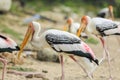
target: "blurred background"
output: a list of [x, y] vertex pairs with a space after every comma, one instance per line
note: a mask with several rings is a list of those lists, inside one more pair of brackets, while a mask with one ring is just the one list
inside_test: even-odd
[[[10, 37], [14, 40], [15, 40], [18, 45], [20, 45], [24, 37], [26, 31], [28, 27], [28, 23], [34, 20], [40, 22], [42, 28], [42, 32], [41, 33], [46, 30], [49, 29], [53, 28], [62, 30], [66, 22], [66, 19], [70, 17], [76, 22], [80, 22], [81, 17], [84, 15], [88, 15], [91, 17], [96, 17], [98, 13], [101, 9], [106, 8], [110, 5], [112, 5], [114, 9], [113, 11], [114, 11], [115, 20], [120, 20], [120, 0], [0, 0], [0, 34]], [[60, 70], [60, 65], [54, 64], [56, 63], [39, 62], [35, 59], [27, 58], [26, 62], [27, 63], [20, 66], [18, 64], [17, 69], [20, 67], [20, 70], [24, 71], [23, 67], [24, 68], [36, 69], [33, 71], [40, 71], [44, 73], [50, 79], [41, 79], [44, 80], [60, 80], [58, 79], [52, 79], [60, 76], [61, 72], [58, 68], [58, 66]], [[120, 61], [118, 54], [119, 53], [118, 49], [120, 49], [120, 47], [114, 36], [113, 36], [107, 41], [110, 46], [108, 47], [110, 51], [112, 56], [111, 60], [114, 67], [111, 68], [114, 69], [112, 73], [115, 78], [114, 80], [120, 80], [119, 74], [120, 69], [119, 65]], [[90, 80], [85, 78], [84, 74], [81, 74], [78, 70], [80, 70], [78, 66], [77, 65], [73, 65], [75, 64], [67, 58], [66, 60], [68, 60], [65, 66], [67, 66], [66, 71], [66, 80]], [[85, 41], [93, 50], [97, 56], [101, 56], [103, 51], [103, 49], [98, 39], [95, 36], [94, 40], [93, 38], [86, 39]], [[95, 74], [96, 74], [95, 79], [98, 80], [107, 80], [109, 74], [103, 74], [107, 72], [108, 72], [106, 68], [106, 62], [102, 64], [104, 65], [102, 66], [100, 66], [98, 70]], [[39, 60], [45, 61], [43, 60], [50, 61], [50, 59], [55, 59], [57, 60], [52, 60], [58, 62], [58, 56], [52, 57], [49, 59], [47, 58], [54, 54], [57, 55], [56, 52], [51, 52], [51, 50], [45, 50], [45, 52], [43, 51], [39, 51], [41, 58], [45, 58]], [[19, 80], [23, 79], [24, 80], [28, 80], [28, 79], [14, 75], [7, 74], [6, 80]], [[51, 53], [51, 54], [44, 57], [41, 54], [42, 53], [46, 55], [46, 53]], [[26, 47], [27, 49], [31, 49], [31, 47], [29, 43]], [[114, 42], [113, 44], [109, 44], [112, 42]], [[73, 75], [68, 75], [71, 73]]]
[[118, 0], [74, 0], [76, 1], [72, 0], [0, 0], [0, 32], [4, 34], [5, 32], [6, 34], [4, 35], [8, 35], [18, 42], [20, 45], [20, 42], [23, 38], [23, 34], [25, 34], [24, 32], [26, 31], [27, 25], [30, 21], [35, 20], [40, 21], [42, 25], [42, 27], [47, 28], [57, 28], [61, 29], [64, 24], [65, 24], [65, 20], [69, 17], [71, 17], [75, 20], [79, 22], [82, 15], [88, 15], [92, 17], [96, 16], [100, 9], [107, 7], [110, 5], [111, 5], [115, 8], [114, 9], [115, 18], [119, 18], [120, 16], [119, 12], [120, 10], [120, 1]]

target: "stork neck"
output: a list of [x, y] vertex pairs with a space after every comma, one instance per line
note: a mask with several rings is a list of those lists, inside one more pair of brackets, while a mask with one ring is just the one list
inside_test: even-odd
[[92, 31], [90, 30], [91, 28], [89, 27], [93, 26], [91, 24], [92, 20], [89, 16], [87, 20], [88, 22], [88, 23], [86, 27], [87, 32]]
[[35, 30], [33, 33], [32, 37], [32, 41], [38, 41], [39, 39], [40, 28], [36, 29]]
[[68, 27], [68, 32], [71, 32], [71, 24], [69, 24]]

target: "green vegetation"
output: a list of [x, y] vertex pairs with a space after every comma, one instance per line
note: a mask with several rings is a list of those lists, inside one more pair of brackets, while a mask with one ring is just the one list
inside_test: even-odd
[[11, 66], [13, 67], [9, 67], [8, 69], [20, 71], [28, 72], [32, 71], [30, 72], [34, 71], [35, 71], [35, 70], [31, 68], [27, 68], [19, 67]]
[[[37, 71], [32, 68], [26, 68], [14, 66], [10, 67], [7, 67], [7, 69], [20, 71], [27, 72], [29, 72], [32, 71], [30, 72]], [[0, 63], [0, 69], [3, 69], [2, 65]]]
[[99, 43], [97, 40], [91, 37], [85, 40], [86, 43], [97, 44]]
[[[21, 0], [21, 1], [25, 2], [26, 5], [25, 6], [23, 9], [26, 10], [35, 11], [33, 12], [38, 12], [48, 10], [52, 10], [54, 6], [55, 8], [57, 5], [57, 7], [62, 5], [66, 6], [71, 7], [73, 11], [78, 13], [80, 12], [80, 8], [83, 8], [88, 11], [98, 12], [96, 11], [102, 8], [109, 6], [107, 5], [112, 5], [114, 6], [114, 10], [115, 16], [120, 17], [119, 10], [120, 10], [119, 6], [120, 8], [120, 0]], [[11, 12], [18, 13], [16, 14], [21, 14], [22, 12], [22, 8], [20, 7], [20, 3], [18, 2], [19, 0], [13, 0], [12, 9], [11, 7]]]
[[67, 6], [71, 8], [72, 8], [73, 11], [77, 13], [81, 12], [79, 10], [80, 8], [84, 8], [88, 10], [89, 10], [93, 11], [91, 10], [96, 11], [96, 7], [92, 6], [90, 3], [86, 4], [85, 1], [79, 0], [73, 1], [75, 0], [41, 0], [37, 1], [39, 0], [33, 0], [35, 1], [32, 0], [30, 1], [28, 1], [26, 5], [26, 9], [29, 9], [27, 8], [34, 10], [36, 12], [48, 10], [52, 10], [54, 6], [55, 8], [57, 5], [57, 7], [62, 5]]
[[20, 38], [21, 34], [17, 32], [12, 29], [10, 29], [10, 28], [6, 26], [1, 24], [0, 26], [1, 30], [1, 32], [8, 34], [9, 34], [16, 37], [17, 39], [22, 40], [22, 39], [21, 36]]
[[[88, 11], [98, 12], [96, 11], [102, 8], [107, 7], [109, 5], [113, 5], [114, 7], [114, 12], [116, 17], [120, 17], [119, 10], [120, 12], [120, 0], [24, 0], [22, 1], [26, 2], [26, 7], [25, 5], [24, 10], [31, 10], [37, 12], [48, 10], [52, 10], [54, 6], [55, 8], [57, 5], [57, 7], [62, 5], [66, 6], [71, 7], [74, 12], [79, 13], [80, 13], [80, 8], [83, 8]], [[21, 14], [18, 12], [22, 10], [21, 9], [19, 6], [19, 3], [15, 1], [14, 2], [12, 5], [11, 12], [13, 12], [19, 14]]]

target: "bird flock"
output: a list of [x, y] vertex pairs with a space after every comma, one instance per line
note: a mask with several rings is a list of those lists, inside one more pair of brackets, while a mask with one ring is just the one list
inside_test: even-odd
[[[14, 51], [19, 51], [17, 56], [18, 60], [20, 60], [22, 52], [25, 46], [26, 46], [29, 39], [30, 37], [30, 44], [35, 48], [39, 50], [43, 49], [44, 47], [44, 46], [52, 49], [58, 53], [60, 62], [62, 68], [61, 72], [62, 72], [61, 80], [65, 80], [64, 67], [63, 55], [65, 54], [69, 54], [67, 55], [80, 66], [87, 75], [89, 78], [91, 80], [93, 79], [93, 73], [96, 67], [92, 68], [90, 73], [87, 69], [73, 56], [76, 56], [81, 57], [85, 60], [83, 61], [88, 60], [86, 64], [91, 65], [91, 63], [95, 63], [97, 65], [95, 66], [100, 66], [100, 64], [103, 60], [107, 58], [109, 70], [110, 80], [112, 80], [111, 68], [110, 57], [110, 52], [108, 51], [105, 38], [108, 36], [115, 35], [120, 35], [120, 26], [119, 22], [114, 21], [113, 8], [112, 6], [109, 6], [109, 8], [106, 8], [100, 11], [97, 16], [99, 17], [90, 18], [92, 17], [86, 15], [82, 16], [80, 21], [79, 23], [75, 22], [74, 22], [72, 18], [68, 18], [64, 27], [63, 26], [63, 30], [51, 29], [47, 30], [42, 33], [40, 33], [41, 29], [41, 26], [39, 22], [33, 21], [28, 24], [28, 28], [23, 41], [19, 47], [15, 41], [10, 38], [6, 37], [7, 36], [0, 35], [0, 51], [1, 53], [8, 52], [12, 53]], [[101, 42], [105, 53], [103, 53], [103, 57], [100, 60], [96, 57], [94, 52], [93, 49], [88, 46], [82, 39], [83, 38], [87, 39], [89, 34], [94, 35], [98, 38], [99, 38]], [[4, 65], [2, 75], [2, 80], [4, 80], [4, 78], [6, 71], [6, 67], [7, 63], [6, 59], [0, 58], [0, 60], [3, 64]]]

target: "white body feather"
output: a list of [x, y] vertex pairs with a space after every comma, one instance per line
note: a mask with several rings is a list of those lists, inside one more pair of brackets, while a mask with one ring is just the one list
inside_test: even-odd
[[16, 49], [17, 44], [16, 43], [15, 41], [9, 38], [7, 38], [7, 40], [4, 39], [0, 37], [0, 48], [9, 48]]
[[98, 13], [99, 14], [103, 14], [104, 13], [105, 14], [105, 18], [108, 18], [110, 16], [109, 12], [109, 8], [105, 8], [101, 9]]
[[[76, 35], [78, 30], [80, 26], [80, 24], [76, 22], [77, 23], [71, 23], [70, 28], [70, 33], [71, 33]], [[83, 36], [87, 36], [88, 35], [82, 32], [81, 34], [82, 38]]]
[[67, 51], [80, 50], [86, 53], [86, 52], [91, 53], [92, 57], [95, 58], [95, 56], [93, 52], [92, 51], [88, 45], [87, 47], [87, 43], [86, 45], [83, 41], [80, 40], [80, 38], [75, 35], [68, 32], [57, 30], [54, 29], [48, 30], [43, 33], [39, 36], [38, 37], [41, 27], [40, 29], [40, 24], [36, 24], [33, 26], [37, 26], [33, 28], [35, 28], [35, 32], [33, 36], [33, 40], [32, 38], [31, 43], [35, 48], [40, 49], [44, 48], [45, 47], [51, 47], [46, 40], [46, 38], [45, 38], [47, 34], [54, 34], [58, 36], [65, 35], [68, 37], [73, 38], [75, 38], [79, 40], [82, 42], [81, 43], [71, 44], [55, 44], [51, 45], [54, 46], [55, 49], [59, 51], [62, 50], [63, 51]]
[[[74, 50], [78, 51], [76, 50], [80, 51], [81, 50], [83, 52], [88, 53], [86, 52], [90, 53], [93, 58], [93, 59], [97, 59], [96, 58], [94, 54], [87, 44], [86, 44], [82, 41], [81, 41], [79, 37], [78, 37], [75, 35], [68, 32], [57, 30], [54, 29], [48, 30], [39, 35], [40, 30], [41, 28], [39, 23], [35, 22], [32, 22], [35, 24], [33, 24], [35, 32], [34, 31], [33, 38], [31, 40], [31, 45], [36, 48], [39, 49], [43, 49], [47, 47], [47, 48], [50, 47], [54, 47], [56, 50], [57, 51], [59, 52], [61, 49], [64, 53], [64, 51], [76, 51]], [[54, 43], [51, 45], [50, 46], [46, 40], [46, 35], [47, 35], [50, 34], [57, 35], [57, 37], [62, 36], [60, 35], [66, 36], [72, 38], [76, 38], [74, 39], [80, 40], [80, 43], [66, 44], [62, 43], [64, 44], [60, 43], [62, 44], [54, 44]], [[86, 64], [88, 70], [91, 74], [91, 70], [92, 71], [94, 67], [93, 63], [91, 63], [89, 59], [85, 58], [87, 59], [83, 58], [84, 64]], [[91, 67], [88, 67], [89, 66]]]
[[[86, 30], [90, 33], [97, 35], [101, 35], [100, 34], [96, 29], [96, 25], [105, 25], [107, 27], [111, 25], [109, 24], [114, 24], [118, 25], [120, 23], [117, 23], [111, 20], [102, 18], [97, 18], [99, 17], [93, 18], [92, 19], [88, 16], [87, 15], [88, 20], [88, 24], [86, 28]], [[110, 35], [116, 33], [120, 33], [120, 31], [119, 26], [117, 27], [119, 28], [109, 29], [103, 32], [107, 35]], [[104, 26], [99, 26], [102, 27]]]

